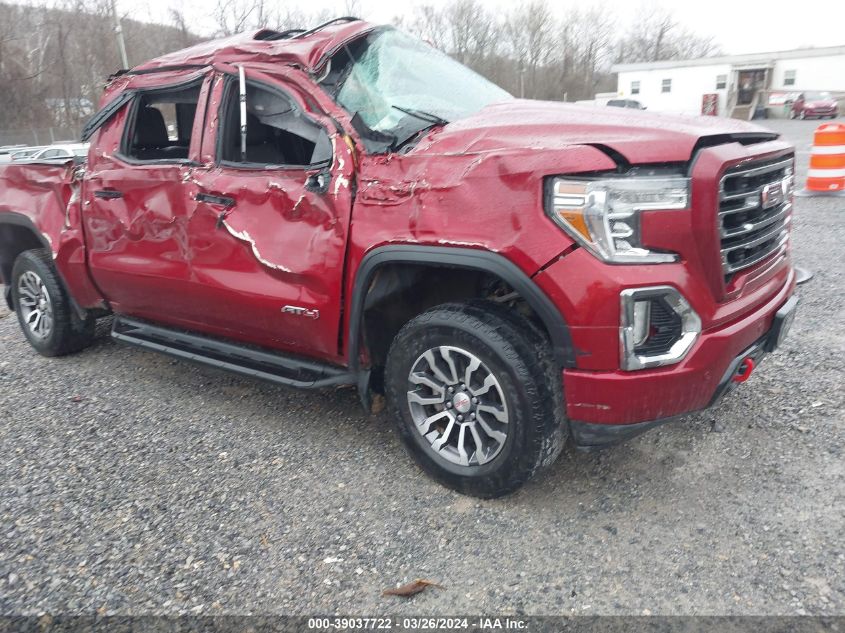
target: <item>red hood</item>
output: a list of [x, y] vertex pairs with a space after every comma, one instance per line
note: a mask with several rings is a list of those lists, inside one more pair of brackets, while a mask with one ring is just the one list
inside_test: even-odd
[[685, 162], [689, 160], [698, 141], [705, 137], [729, 135], [752, 136], [765, 140], [777, 138], [778, 134], [741, 121], [718, 117], [678, 116], [611, 108], [597, 108], [563, 103], [517, 99], [488, 106], [472, 116], [456, 121], [430, 135], [415, 151], [438, 153], [463, 153], [520, 150], [554, 150], [573, 145], [604, 145], [621, 154], [631, 163]]

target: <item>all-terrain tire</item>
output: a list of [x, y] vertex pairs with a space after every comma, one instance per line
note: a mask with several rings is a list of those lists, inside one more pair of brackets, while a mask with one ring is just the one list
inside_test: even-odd
[[[499, 497], [514, 491], [558, 457], [568, 434], [563, 405], [562, 380], [551, 353], [549, 340], [528, 320], [507, 307], [487, 300], [437, 306], [409, 321], [392, 341], [385, 371], [385, 384], [391, 413], [406, 448], [424, 471], [440, 483], [461, 493], [482, 498]], [[476, 382], [462, 389], [462, 383], [481, 380], [473, 374], [470, 381], [457, 381], [442, 403], [423, 407], [409, 401], [409, 392], [421, 393], [415, 380], [422, 380], [424, 395], [437, 399], [439, 392], [429, 385], [437, 382], [436, 370], [429, 378], [424, 375], [432, 367], [426, 356], [430, 349], [437, 359], [442, 377], [466, 376], [466, 367], [476, 361], [480, 362], [475, 373], [493, 376], [496, 395], [483, 394], [474, 399], [474, 393], [484, 389]], [[506, 412], [507, 423], [498, 425], [493, 431], [506, 432], [506, 437], [501, 443], [481, 434], [482, 458], [473, 433], [466, 431], [464, 440], [460, 440], [460, 427], [469, 424], [469, 416], [484, 417], [486, 424], [495, 425], [488, 406], [467, 412], [465, 422], [455, 422], [452, 431], [448, 433], [447, 405], [455, 416], [465, 407], [484, 407], [484, 398], [493, 398], [496, 412]], [[440, 425], [428, 428], [431, 410]], [[447, 443], [434, 447], [443, 435], [449, 436]], [[480, 403], [468, 405], [462, 393]], [[499, 450], [492, 458], [480, 464], [495, 449]], [[460, 452], [457, 442], [463, 442], [465, 451]], [[456, 463], [469, 455], [469, 463]], [[490, 451], [483, 446], [489, 439]]]
[[[69, 296], [55, 268], [50, 251], [46, 249], [37, 249], [21, 252], [14, 264], [11, 279], [12, 299], [20, 326], [29, 342], [38, 353], [48, 357], [62, 356], [80, 351], [90, 345], [95, 336], [95, 319], [91, 317], [80, 319], [73, 307]], [[38, 319], [38, 315], [33, 315], [33, 309], [39, 303], [43, 306], [41, 323], [48, 323], [44, 317], [49, 309], [49, 328], [44, 327], [39, 331], [33, 329], [33, 322]], [[38, 296], [34, 306], [32, 296], [35, 292]]]

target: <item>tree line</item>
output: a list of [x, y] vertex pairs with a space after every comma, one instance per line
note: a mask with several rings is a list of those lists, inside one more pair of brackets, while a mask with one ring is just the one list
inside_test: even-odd
[[713, 38], [700, 36], [679, 24], [670, 12], [655, 5], [642, 5], [633, 23], [623, 30], [607, 7], [593, 6], [585, 8], [572, 7], [556, 12], [546, 0], [529, 0], [504, 13], [488, 10], [480, 0], [458, 0], [442, 10], [429, 3], [417, 6], [411, 16], [398, 20], [398, 24], [445, 51], [517, 96], [535, 99], [572, 100], [592, 98], [596, 92], [611, 91], [616, 87], [615, 77], [608, 70], [612, 63], [651, 61], [702, 57], [716, 54], [720, 51]]
[[[677, 22], [671, 12], [653, 5], [643, 5], [635, 20], [623, 29], [607, 7], [596, 6], [555, 11], [547, 0], [528, 0], [504, 12], [489, 10], [481, 0], [457, 0], [442, 8], [431, 4], [417, 4], [411, 12], [393, 20], [398, 27], [419, 36], [519, 97], [572, 101], [592, 97], [596, 92], [615, 90], [615, 79], [608, 70], [612, 63], [703, 57], [720, 52], [712, 37], [699, 36]], [[43, 129], [49, 126], [77, 131], [96, 107], [105, 78], [122, 66], [115, 36], [115, 18], [112, 0], [44, 0], [52, 4], [32, 5], [0, 4], [0, 124], [0, 144], [4, 143], [3, 130]], [[307, 27], [333, 17], [326, 12], [309, 13], [285, 3], [262, 0], [217, 0], [209, 7], [215, 33], [201, 36], [191, 28], [191, 17], [176, 8], [169, 10], [169, 24], [154, 24], [120, 16], [130, 66], [205, 39], [253, 29]], [[360, 15], [360, 0], [348, 0], [338, 7], [338, 15]]]

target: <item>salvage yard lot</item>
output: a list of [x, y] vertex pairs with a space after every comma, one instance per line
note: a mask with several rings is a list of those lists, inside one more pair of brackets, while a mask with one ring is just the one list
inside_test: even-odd
[[[1, 613], [78, 612], [157, 613], [462, 613], [845, 614], [845, 459], [845, 407], [843, 358], [845, 354], [845, 200], [799, 198], [796, 202], [794, 252], [796, 263], [815, 272], [815, 280], [800, 288], [800, 312], [784, 347], [716, 410], [693, 415], [602, 453], [585, 454], [567, 450], [551, 470], [505, 500], [481, 501], [456, 495], [423, 476], [404, 453], [387, 417], [363, 415], [352, 390], [304, 394], [253, 382], [114, 344], [103, 327], [96, 345], [79, 355], [53, 361], [37, 356], [24, 341], [13, 315], [0, 318], [0, 605]], [[802, 186], [814, 121], [770, 122], [797, 145]], [[422, 577], [441, 583], [408, 601], [380, 595], [384, 588]]]

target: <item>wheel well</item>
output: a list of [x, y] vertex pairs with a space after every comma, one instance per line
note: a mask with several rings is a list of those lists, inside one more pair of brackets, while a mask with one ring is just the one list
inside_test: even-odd
[[546, 326], [528, 302], [505, 281], [493, 273], [482, 270], [409, 263], [393, 263], [380, 266], [375, 272], [364, 301], [361, 336], [363, 345], [368, 355], [372, 372], [371, 389], [382, 393], [383, 379], [383, 370], [391, 343], [403, 325], [416, 316], [437, 305], [452, 302], [476, 299], [486, 299], [509, 307], [535, 325], [546, 337], [550, 337]]
[[28, 227], [16, 224], [0, 222], [0, 282], [10, 284], [14, 262], [21, 253], [28, 250], [44, 248], [45, 245], [40, 237]]

